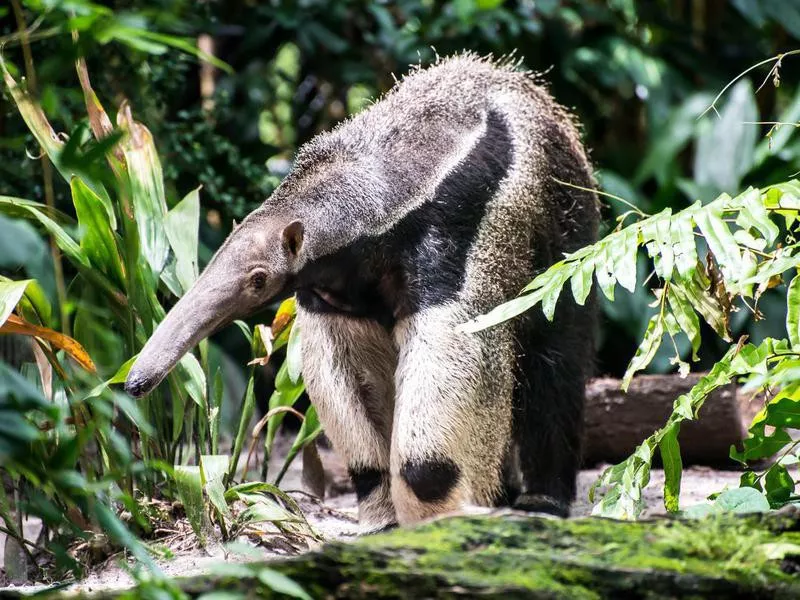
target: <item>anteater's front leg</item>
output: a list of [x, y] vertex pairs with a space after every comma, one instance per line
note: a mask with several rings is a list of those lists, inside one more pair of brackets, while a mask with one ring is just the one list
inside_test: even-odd
[[501, 472], [510, 437], [512, 378], [510, 337], [502, 326], [476, 335], [456, 332], [455, 326], [467, 320], [472, 311], [453, 303], [427, 308], [397, 323], [394, 331], [399, 351], [396, 379], [396, 408], [391, 453], [392, 494], [399, 523], [406, 524], [437, 515], [460, 510], [472, 505], [492, 506], [502, 491]]
[[389, 480], [389, 454], [394, 403], [394, 372], [397, 358], [393, 343], [387, 331], [376, 322], [333, 313], [316, 313], [298, 308], [297, 320], [302, 335], [303, 373], [309, 396], [316, 408], [325, 431], [339, 455], [345, 460], [356, 490], [359, 507], [359, 521], [366, 531], [376, 530], [397, 523], [391, 500]]

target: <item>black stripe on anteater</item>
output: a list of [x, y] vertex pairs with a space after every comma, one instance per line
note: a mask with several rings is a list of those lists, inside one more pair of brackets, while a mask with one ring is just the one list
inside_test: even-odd
[[439, 184], [433, 197], [401, 219], [391, 230], [381, 235], [362, 238], [347, 246], [306, 266], [297, 277], [297, 297], [301, 307], [313, 312], [333, 312], [374, 319], [388, 327], [392, 326], [395, 319], [412, 314], [423, 308], [443, 304], [455, 298], [465, 282], [466, 261], [488, 206], [506, 175], [513, 158], [513, 142], [506, 122], [500, 112], [490, 111], [486, 118], [486, 130], [469, 153]]

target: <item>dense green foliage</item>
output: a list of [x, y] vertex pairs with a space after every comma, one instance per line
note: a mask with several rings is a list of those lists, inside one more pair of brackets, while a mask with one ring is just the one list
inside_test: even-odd
[[[610, 235], [539, 276], [518, 300], [497, 310], [484, 325], [539, 304], [550, 315], [565, 284], [582, 301], [596, 278], [604, 311], [598, 367], [605, 372], [629, 376], [638, 370], [712, 369], [690, 393], [678, 399], [672, 418], [629, 459], [605, 472], [598, 512], [618, 516], [636, 516], [657, 447], [667, 468], [666, 506], [676, 511], [681, 471], [678, 436], [681, 420], [696, 418], [711, 388], [744, 376], [754, 393], [770, 392], [745, 446], [732, 454], [746, 466], [781, 450], [783, 460], [763, 473], [747, 470], [741, 482], [774, 508], [795, 500], [792, 466], [797, 449], [787, 429], [796, 428], [800, 394], [796, 382], [800, 284], [781, 285], [781, 275], [796, 267], [795, 221], [800, 140], [793, 134], [800, 117], [800, 85], [780, 79], [783, 58], [774, 59], [714, 96], [742, 71], [797, 45], [800, 35], [800, 5], [794, 1], [730, 2], [556, 0], [340, 1], [209, 2], [117, 0], [102, 5], [84, 1], [15, 0], [0, 9], [0, 42], [8, 71], [0, 106], [0, 280], [0, 327], [39, 339], [34, 346], [9, 343], [19, 374], [0, 361], [0, 473], [14, 484], [0, 487], [0, 517], [11, 536], [21, 537], [12, 502], [45, 519], [48, 550], [77, 571], [80, 565], [65, 552], [68, 541], [98, 524], [146, 563], [147, 555], [130, 530], [146, 538], [151, 519], [143, 497], [180, 497], [201, 537], [210, 519], [230, 535], [249, 518], [228, 512], [229, 503], [242, 501], [252, 518], [294, 523], [299, 517], [276, 487], [236, 488], [238, 458], [254, 454], [262, 430], [268, 455], [278, 427], [303, 393], [291, 302], [278, 309], [272, 329], [253, 321], [224, 332], [187, 357], [154, 396], [136, 405], [116, 390], [128, 366], [166, 310], [188, 287], [232, 224], [264, 199], [286, 173], [298, 145], [364, 107], [411, 64], [467, 48], [481, 53], [518, 54], [524, 67], [546, 72], [554, 95], [580, 117], [603, 190], [615, 197], [604, 203]], [[321, 431], [313, 408], [306, 413], [288, 460]], [[260, 367], [285, 345], [287, 358], [266, 385]], [[271, 394], [264, 419], [248, 432], [259, 395]], [[133, 516], [124, 526], [109, 507], [124, 508]], [[217, 57], [198, 62], [198, 41]], [[39, 547], [22, 550], [32, 566]], [[118, 107], [115, 124], [101, 106]], [[616, 282], [631, 294], [614, 294]]]

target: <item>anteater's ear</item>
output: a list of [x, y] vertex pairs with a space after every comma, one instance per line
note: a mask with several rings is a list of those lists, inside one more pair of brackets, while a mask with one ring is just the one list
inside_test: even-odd
[[294, 221], [286, 226], [282, 233], [282, 242], [285, 250], [294, 257], [297, 257], [303, 244], [304, 230], [303, 224], [299, 221]]

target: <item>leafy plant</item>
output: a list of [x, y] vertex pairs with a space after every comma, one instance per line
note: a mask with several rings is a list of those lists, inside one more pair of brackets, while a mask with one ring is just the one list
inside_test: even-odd
[[[136, 558], [155, 568], [146, 550], [110, 507], [112, 500], [133, 513], [136, 530], [147, 531], [148, 520], [139, 509], [140, 496], [178, 495], [201, 540], [211, 515], [226, 537], [231, 517], [225, 494], [238, 460], [241, 444], [233, 457], [219, 455], [220, 425], [223, 394], [221, 371], [212, 362], [212, 349], [204, 341], [197, 356], [189, 353], [158, 390], [136, 405], [113, 387], [123, 382], [137, 353], [165, 314], [164, 304], [186, 292], [198, 276], [200, 201], [197, 189], [169, 208], [160, 161], [149, 130], [133, 119], [130, 104], [121, 103], [115, 130], [90, 82], [85, 62], [78, 58], [76, 67], [88, 115], [88, 128], [81, 124], [68, 136], [57, 135], [34, 97], [14, 78], [4, 61], [1, 65], [7, 89], [29, 129], [69, 188], [75, 218], [51, 206], [18, 197], [0, 196], [0, 213], [32, 223], [60, 249], [67, 264], [69, 305], [55, 310], [36, 280], [0, 280], [0, 332], [29, 336], [30, 342], [19, 342], [37, 356], [38, 377], [29, 381], [17, 375], [0, 394], [0, 411], [4, 416], [0, 448], [4, 468], [24, 503], [14, 508], [19, 516], [24, 511], [40, 515], [58, 539], [48, 541], [77, 573], [80, 566], [65, 553], [66, 533], [87, 537], [81, 530], [98, 524], [116, 542], [128, 547]], [[27, 542], [7, 500], [2, 513], [6, 531], [27, 551]], [[252, 377], [238, 437], [243, 438], [252, 416], [253, 385]], [[292, 385], [301, 391], [297, 345], [291, 342]], [[286, 320], [278, 347], [296, 338]], [[250, 521], [266, 513], [253, 507], [243, 521]], [[69, 520], [70, 510], [76, 510], [86, 521]], [[74, 338], [57, 330], [71, 326]]]
[[[762, 491], [770, 506], [777, 507], [793, 500], [795, 484], [784, 459], [758, 474], [749, 465], [780, 452], [790, 458], [798, 445], [786, 430], [800, 427], [800, 361], [800, 274], [784, 281], [784, 276], [800, 267], [800, 246], [796, 239], [800, 201], [800, 182], [793, 180], [759, 189], [751, 188], [734, 197], [724, 194], [704, 205], [699, 201], [678, 212], [668, 208], [652, 216], [620, 198], [630, 209], [620, 217], [617, 229], [598, 242], [568, 255], [538, 276], [516, 298], [460, 327], [470, 333], [503, 322], [539, 304], [546, 317], [552, 321], [560, 295], [568, 283], [575, 302], [583, 306], [595, 280], [607, 301], [614, 302], [616, 284], [633, 293], [639, 282], [637, 264], [640, 251], [646, 251], [653, 262], [652, 308], [656, 309], [621, 382], [625, 390], [635, 373], [649, 366], [663, 342], [668, 340], [674, 352], [671, 362], [685, 375], [691, 367], [681, 354], [676, 338], [684, 335], [691, 349], [689, 360], [697, 362], [701, 341], [700, 317], [729, 346], [727, 352], [689, 392], [677, 398], [667, 423], [642, 442], [628, 459], [607, 469], [591, 489], [591, 500], [600, 488], [606, 489], [592, 513], [619, 518], [635, 518], [643, 509], [642, 489], [648, 484], [653, 456], [659, 450], [665, 471], [664, 504], [668, 511], [678, 511], [682, 467], [678, 437], [682, 421], [696, 419], [704, 402], [713, 389], [743, 379], [750, 391], [766, 399], [763, 410], [755, 417], [742, 450], [731, 449], [731, 456], [747, 468], [740, 485]], [[757, 320], [766, 318], [759, 309], [759, 300], [767, 290], [783, 285], [788, 280], [786, 339], [767, 338], [757, 345], [747, 343], [747, 335], [732, 341], [730, 323], [733, 314], [746, 309]], [[623, 222], [632, 215], [639, 220], [623, 227]]]

